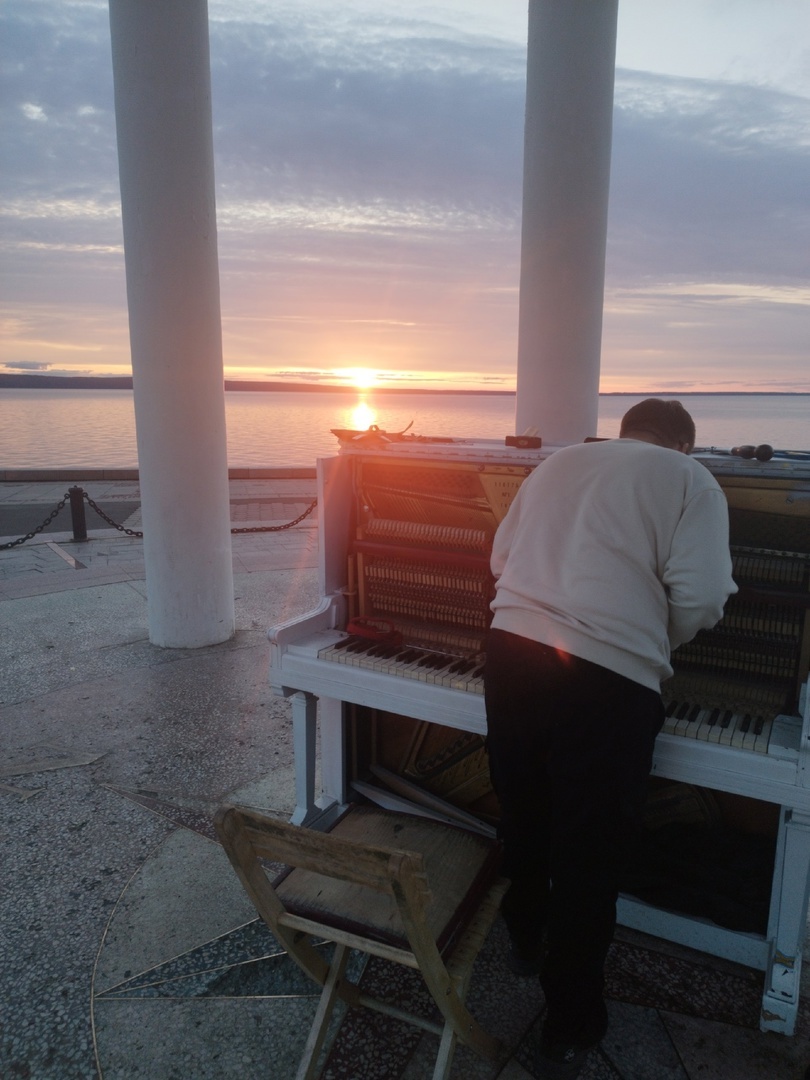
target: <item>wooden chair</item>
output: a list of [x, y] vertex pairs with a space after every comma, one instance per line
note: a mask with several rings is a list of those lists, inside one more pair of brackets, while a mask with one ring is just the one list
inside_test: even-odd
[[[465, 999], [475, 958], [493, 922], [508, 883], [499, 877], [497, 844], [481, 835], [423, 818], [360, 806], [348, 810], [327, 833], [292, 825], [241, 807], [223, 807], [216, 816], [217, 830], [226, 851], [256, 909], [293, 960], [323, 989], [295, 1080], [313, 1079], [333, 1008], [339, 999], [354, 1007], [365, 1006], [419, 1026], [441, 1036], [433, 1080], [446, 1080], [458, 1039], [486, 1058], [499, 1059], [503, 1044], [482, 1029], [466, 1008]], [[433, 1023], [367, 995], [343, 974], [352, 948], [419, 970], [445, 1022]], [[331, 965], [312, 945], [311, 937], [336, 943]], [[285, 864], [288, 869], [271, 881], [262, 859]]]

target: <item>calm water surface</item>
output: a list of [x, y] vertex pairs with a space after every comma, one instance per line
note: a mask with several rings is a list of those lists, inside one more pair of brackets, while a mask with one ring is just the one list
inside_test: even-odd
[[[317, 457], [334, 454], [338, 444], [330, 428], [366, 429], [373, 422], [386, 431], [401, 431], [411, 424], [410, 433], [426, 436], [482, 437], [500, 439], [514, 431], [514, 395], [392, 395], [227, 391], [228, 461], [233, 466], [312, 465]], [[1, 390], [0, 395], [0, 469], [74, 466], [131, 467], [138, 465], [132, 391], [74, 390]], [[768, 442], [780, 449], [810, 449], [810, 395], [684, 395], [682, 400], [697, 421], [698, 445], [725, 448], [741, 444]], [[601, 395], [597, 435], [616, 436], [622, 414], [644, 395]]]

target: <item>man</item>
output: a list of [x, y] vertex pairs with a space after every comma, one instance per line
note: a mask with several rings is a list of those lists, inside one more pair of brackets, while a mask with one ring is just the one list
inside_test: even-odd
[[[672, 674], [669, 652], [721, 618], [725, 601], [736, 589], [731, 576], [726, 499], [711, 473], [688, 456], [695, 442], [694, 421], [679, 402], [647, 398], [624, 415], [619, 439], [571, 446], [553, 453], [523, 484], [495, 536], [491, 561], [497, 585], [484, 674], [491, 775], [501, 806], [506, 876], [513, 880], [502, 907], [512, 941], [511, 964], [521, 975], [539, 971], [547, 1006], [537, 1065], [541, 1077], [574, 1077], [608, 1027], [603, 994], [605, 957], [614, 932], [619, 878], [629, 848], [639, 831], [654, 742], [664, 720], [659, 684]], [[547, 937], [545, 957], [540, 944], [544, 929]]]

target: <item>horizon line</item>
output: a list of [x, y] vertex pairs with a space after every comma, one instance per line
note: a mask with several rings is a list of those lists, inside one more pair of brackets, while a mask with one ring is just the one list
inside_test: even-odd
[[[483, 396], [515, 396], [517, 390], [488, 387], [478, 387], [377, 385], [364, 387], [343, 383], [284, 382], [286, 381], [225, 378], [224, 385], [225, 392], [282, 392], [331, 393], [367, 395], [372, 394], [425, 394]], [[0, 372], [0, 389], [96, 389], [131, 390], [133, 386], [133, 375], [105, 375], [98, 376]], [[649, 396], [683, 397], [700, 396], [809, 396], [810, 390], [676, 390], [659, 388], [655, 389], [617, 390], [598, 390], [599, 397], [618, 396], [628, 397]]]

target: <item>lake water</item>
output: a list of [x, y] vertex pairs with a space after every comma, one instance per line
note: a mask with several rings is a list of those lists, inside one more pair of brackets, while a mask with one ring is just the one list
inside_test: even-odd
[[[387, 431], [401, 431], [411, 424], [410, 433], [426, 436], [482, 437], [500, 439], [514, 431], [514, 395], [401, 394], [391, 395], [329, 393], [228, 391], [226, 395], [229, 465], [270, 467], [313, 464], [317, 457], [335, 454], [338, 444], [330, 428], [367, 429], [372, 423]], [[87, 466], [114, 468], [138, 466], [132, 391], [0, 389], [0, 469]], [[779, 449], [810, 449], [810, 395], [743, 395], [680, 395], [697, 424], [698, 445], [726, 448], [746, 443], [769, 443]], [[597, 436], [616, 437], [622, 413], [645, 395], [600, 395]]]

